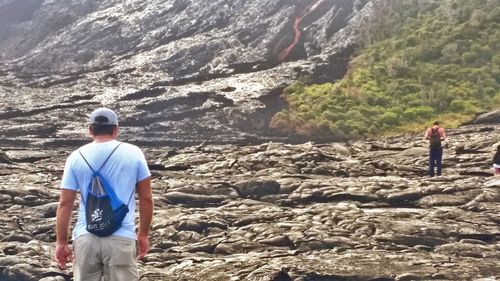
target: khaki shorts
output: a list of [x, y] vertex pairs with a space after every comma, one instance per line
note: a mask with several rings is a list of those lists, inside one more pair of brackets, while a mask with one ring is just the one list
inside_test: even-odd
[[77, 237], [73, 244], [74, 254], [75, 259], [73, 264], [74, 276], [74, 281], [100, 281], [103, 277], [105, 281], [130, 281], [139, 280], [139, 275], [136, 261], [137, 245], [135, 240], [114, 236], [104, 237], [100, 237], [90, 234], [87, 234]]

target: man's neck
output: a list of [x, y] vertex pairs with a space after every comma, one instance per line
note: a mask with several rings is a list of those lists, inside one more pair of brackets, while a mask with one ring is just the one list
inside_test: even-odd
[[96, 143], [102, 143], [115, 140], [116, 139], [112, 136], [106, 135], [102, 135], [98, 136], [94, 136], [93, 138], [93, 142]]

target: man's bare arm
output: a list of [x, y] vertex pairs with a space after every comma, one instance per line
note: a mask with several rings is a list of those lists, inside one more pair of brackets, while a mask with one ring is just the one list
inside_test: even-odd
[[429, 132], [429, 130], [426, 130], [424, 134], [424, 140], [430, 139]]
[[58, 264], [60, 268], [64, 269], [66, 267], [66, 263], [72, 260], [72, 255], [71, 250], [68, 245], [69, 227], [70, 222], [72, 216], [73, 206], [76, 196], [76, 191], [67, 189], [61, 189], [59, 203], [57, 211], [56, 222], [56, 249], [54, 257]]
[[151, 178], [149, 177], [137, 183], [137, 191], [139, 199], [139, 228], [137, 238], [138, 238], [139, 250], [138, 257], [140, 258], [144, 257], [147, 253], [149, 246], [148, 237], [153, 215], [153, 210], [154, 206], [153, 201], [151, 185]]
[[56, 240], [59, 245], [59, 243], [68, 244], [68, 239], [69, 227], [72, 216], [73, 207], [76, 196], [76, 191], [67, 189], [61, 189], [59, 203], [57, 211], [56, 224]]
[[447, 136], [446, 133], [446, 132], [444, 128], [442, 128], [442, 133], [441, 140], [445, 140]]

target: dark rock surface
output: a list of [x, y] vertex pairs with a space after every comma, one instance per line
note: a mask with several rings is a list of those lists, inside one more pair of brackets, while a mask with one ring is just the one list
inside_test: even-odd
[[500, 123], [500, 110], [494, 110], [494, 111], [482, 114], [477, 117], [472, 123], [475, 124], [496, 124]]
[[[180, 144], [190, 145], [208, 141], [215, 143], [261, 143], [265, 141], [287, 140], [289, 136], [270, 130], [268, 126], [271, 117], [287, 105], [279, 97], [283, 88], [299, 77], [310, 77], [312, 82], [335, 81], [343, 76], [359, 30], [373, 14], [375, 3], [385, 1], [365, 0], [348, 1], [340, 0], [259, 1], [193, 0], [146, 1], [134, 0], [121, 1], [111, 0], [50, 1], [44, 0], [0, 0], [0, 97], [3, 105], [0, 109], [0, 146], [21, 142], [32, 145], [53, 146], [81, 143], [87, 136], [79, 126], [93, 108], [103, 105], [113, 108], [121, 115], [123, 129], [139, 143], [170, 145]], [[294, 22], [299, 18], [299, 35], [295, 44]]]
[[[150, 254], [140, 264], [141, 280], [316, 280], [355, 280], [359, 281], [378, 280], [462, 280], [491, 281], [500, 279], [500, 227], [499, 223], [500, 179], [491, 176], [492, 146], [499, 141], [500, 125], [472, 125], [449, 131], [448, 146], [445, 150], [443, 177], [426, 178], [427, 149], [420, 135], [395, 136], [376, 141], [321, 144], [307, 143], [294, 145], [274, 142], [251, 146], [225, 145], [201, 145], [182, 148], [146, 147], [145, 151], [154, 177], [155, 218], [153, 223]], [[0, 163], [0, 280], [71, 280], [71, 271], [59, 271], [52, 260], [55, 238], [54, 229], [59, 183], [68, 149], [32, 150], [10, 146], [3, 149], [14, 164]]]

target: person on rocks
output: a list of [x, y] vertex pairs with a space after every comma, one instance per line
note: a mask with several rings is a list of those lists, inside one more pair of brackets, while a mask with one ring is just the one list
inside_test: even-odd
[[[87, 144], [70, 154], [66, 162], [62, 179], [56, 222], [56, 240], [55, 259], [61, 269], [65, 269], [67, 263], [73, 261], [74, 280], [79, 281], [108, 280], [140, 280], [137, 265], [137, 258], [142, 258], [146, 255], [149, 248], [149, 231], [153, 215], [153, 204], [150, 174], [143, 152], [137, 146], [116, 140], [118, 132], [118, 120], [116, 114], [108, 108], [98, 108], [91, 113], [89, 131], [93, 141]], [[108, 236], [103, 237], [92, 234], [87, 231], [86, 211], [84, 202], [92, 175], [91, 167], [100, 168], [100, 173], [114, 189], [117, 197], [128, 205], [128, 211], [119, 229]], [[72, 233], [73, 249], [68, 244], [68, 232], [77, 191], [81, 194], [82, 199], [79, 205], [79, 216]], [[138, 193], [139, 209], [139, 227], [136, 235], [134, 222], [135, 204], [134, 193]]]
[[425, 131], [424, 139], [429, 140], [429, 176], [433, 177], [434, 175], [441, 176], [442, 168], [443, 147], [442, 143], [446, 138], [446, 134], [445, 129], [439, 126], [440, 125], [439, 121], [435, 121], [432, 126]]
[[493, 158], [493, 175], [496, 176], [500, 176], [500, 145], [499, 143], [496, 147], [496, 151]]

